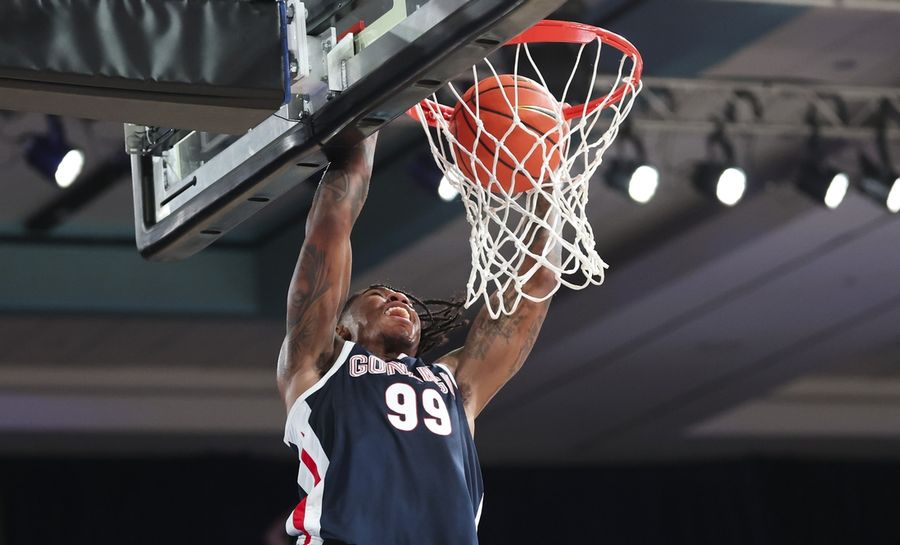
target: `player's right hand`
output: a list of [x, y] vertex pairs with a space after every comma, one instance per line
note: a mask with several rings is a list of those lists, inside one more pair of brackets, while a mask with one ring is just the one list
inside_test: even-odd
[[334, 148], [327, 151], [328, 158], [331, 162], [330, 169], [353, 170], [359, 170], [371, 174], [372, 167], [374, 162], [374, 155], [378, 137], [378, 133], [376, 132], [371, 135], [354, 146], [346, 148]]

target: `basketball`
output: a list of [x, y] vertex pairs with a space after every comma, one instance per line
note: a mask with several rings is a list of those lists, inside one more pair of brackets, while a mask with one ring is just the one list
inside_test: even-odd
[[[557, 145], [568, 133], [568, 122], [563, 119], [560, 104], [542, 85], [526, 77], [505, 74], [484, 79], [468, 89], [456, 106], [450, 121], [450, 130], [456, 142], [456, 155], [459, 168], [470, 181], [480, 184], [495, 193], [518, 193], [526, 191], [543, 182], [561, 163], [565, 145]], [[483, 122], [483, 129], [479, 133], [476, 116]], [[492, 177], [496, 177], [496, 183], [491, 183]], [[514, 117], [514, 110], [518, 115], [518, 121]]]

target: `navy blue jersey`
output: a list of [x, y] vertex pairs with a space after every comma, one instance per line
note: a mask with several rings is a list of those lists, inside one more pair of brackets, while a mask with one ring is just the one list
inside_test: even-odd
[[346, 342], [329, 371], [297, 400], [289, 412], [284, 441], [295, 450], [300, 462], [298, 481], [301, 500], [286, 522], [287, 531], [302, 545], [341, 543], [360, 545], [474, 545], [483, 491], [480, 467], [461, 398], [450, 369], [440, 364], [429, 365], [417, 358], [402, 356], [393, 361], [384, 361], [353, 342]]

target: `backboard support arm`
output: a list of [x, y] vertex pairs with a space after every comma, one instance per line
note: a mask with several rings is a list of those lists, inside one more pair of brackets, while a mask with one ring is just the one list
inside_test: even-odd
[[[325, 103], [312, 103], [304, 85], [292, 86], [293, 100], [245, 135], [233, 139], [213, 156], [190, 165], [198, 168], [166, 169], [165, 163], [173, 158], [136, 149], [135, 127], [130, 127], [137, 245], [141, 255], [152, 260], [181, 260], [199, 251], [291, 189], [314, 176], [327, 165], [326, 148], [352, 145], [373, 133], [506, 42], [565, 3], [561, 0], [443, 0], [428, 2], [355, 54], [343, 56], [328, 72], [340, 74], [342, 91], [335, 91], [335, 82], [328, 80]], [[184, 151], [197, 144], [196, 132], [174, 145], [172, 149]], [[184, 176], [171, 176], [174, 169]]]

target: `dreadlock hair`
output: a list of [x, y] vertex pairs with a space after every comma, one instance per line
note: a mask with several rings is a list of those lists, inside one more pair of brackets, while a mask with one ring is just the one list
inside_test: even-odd
[[404, 290], [395, 288], [385, 284], [373, 284], [362, 290], [351, 295], [347, 300], [341, 312], [340, 317], [344, 315], [354, 300], [367, 291], [372, 289], [383, 288], [401, 293], [410, 299], [419, 316], [421, 327], [418, 354], [424, 354], [445, 344], [449, 338], [449, 333], [459, 328], [467, 326], [469, 322], [464, 316], [463, 300], [455, 297], [446, 300], [442, 299], [420, 299], [414, 295]]

